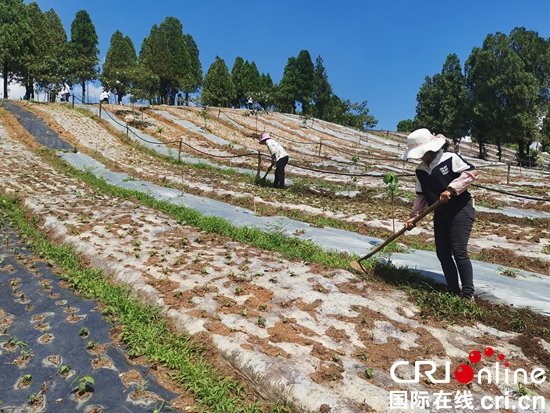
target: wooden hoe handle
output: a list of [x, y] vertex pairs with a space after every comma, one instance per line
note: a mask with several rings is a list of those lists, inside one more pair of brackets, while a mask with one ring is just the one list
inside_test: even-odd
[[[369, 258], [382, 249], [394, 240], [400, 236], [407, 231], [407, 228], [404, 226], [401, 230], [395, 233], [389, 238], [381, 244], [364, 256], [360, 258], [357, 262], [359, 262], [368, 258]], [[433, 211], [443, 203], [439, 200], [433, 204], [427, 209], [423, 211], [423, 212], [413, 219], [412, 223], [415, 224], [421, 220], [427, 215]]]

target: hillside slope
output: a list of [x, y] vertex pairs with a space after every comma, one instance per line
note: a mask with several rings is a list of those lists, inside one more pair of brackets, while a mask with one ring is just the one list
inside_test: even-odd
[[[220, 221], [206, 222], [181, 207], [181, 211], [139, 199], [136, 195], [113, 194], [35, 153], [38, 143], [3, 109], [0, 134], [5, 159], [0, 176], [2, 192], [17, 195], [30, 214], [39, 218], [39, 226], [57, 241], [69, 243], [94, 267], [104, 270], [115, 282], [127, 284], [148, 303], [160, 305], [176, 327], [194, 334], [209, 332], [222, 358], [244, 376], [264, 399], [283, 401], [295, 411], [390, 411], [398, 395], [426, 394], [431, 402], [425, 411], [437, 411], [437, 392], [469, 391], [476, 407], [508, 392], [516, 403], [519, 385], [481, 382], [465, 386], [452, 378], [449, 383], [439, 383], [424, 376], [415, 383], [397, 383], [391, 375], [393, 363], [405, 360], [412, 364], [398, 368], [398, 377], [414, 377], [414, 360], [431, 360], [442, 368], [447, 361], [453, 369], [467, 361], [470, 353], [492, 347], [496, 354], [473, 364], [477, 373], [483, 367], [494, 368], [497, 354], [504, 354], [512, 369], [548, 368], [548, 342], [531, 331], [504, 329], [487, 315], [477, 321], [457, 318], [454, 323], [426, 313], [405, 289], [394, 288], [383, 276], [386, 270], [372, 262], [372, 274], [367, 277], [351, 272], [344, 254], [333, 265], [297, 255], [304, 248], [275, 223], [265, 232], [272, 237], [262, 245], [237, 238], [238, 230], [227, 230]], [[414, 196], [412, 175], [415, 165], [399, 160], [405, 138], [397, 134], [376, 135], [357, 132], [316, 120], [312, 125], [303, 125], [299, 118], [275, 113], [251, 119], [234, 110], [214, 110], [206, 120], [196, 108], [164, 108], [155, 111], [113, 106], [104, 108], [101, 120], [86, 108], [76, 110], [64, 105], [29, 105], [25, 108], [40, 116], [48, 126], [79, 151], [120, 176], [127, 189], [156, 184], [167, 192], [176, 191], [247, 210], [261, 216], [286, 216], [314, 227], [331, 226], [355, 233], [386, 239], [392, 228], [391, 203], [382, 179], [389, 170], [402, 175], [394, 209], [397, 227], [406, 217]], [[512, 168], [509, 175], [507, 164], [475, 161], [484, 171], [477, 184], [502, 192], [477, 187], [472, 190], [478, 204], [485, 204], [488, 212], [480, 212], [472, 238], [472, 253], [501, 265], [548, 275], [547, 175], [538, 171]], [[254, 181], [260, 157], [264, 171], [267, 165], [256, 136], [266, 130], [287, 146], [291, 159], [288, 190], [279, 192]], [[405, 245], [429, 249], [432, 225], [428, 221], [402, 240]], [[143, 148], [130, 130], [141, 133], [171, 149], [167, 159]], [[178, 158], [200, 158], [219, 166], [248, 169], [250, 174], [240, 174], [215, 167], [169, 161]], [[535, 218], [513, 217], [503, 208], [513, 206], [534, 212]], [[527, 383], [530, 390], [548, 398], [548, 384]], [[272, 240], [281, 238], [291, 251], [275, 248]], [[122, 127], [121, 132], [106, 121], [110, 113]], [[525, 341], [534, 344], [538, 352], [526, 346]], [[486, 411], [501, 411], [494, 406]]]

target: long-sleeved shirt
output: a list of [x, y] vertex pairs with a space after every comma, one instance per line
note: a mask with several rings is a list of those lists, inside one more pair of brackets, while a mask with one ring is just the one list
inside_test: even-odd
[[278, 142], [273, 139], [269, 139], [265, 141], [265, 143], [272, 157], [275, 156], [275, 161], [279, 161], [279, 160], [284, 157], [289, 155], [288, 154], [282, 146]]

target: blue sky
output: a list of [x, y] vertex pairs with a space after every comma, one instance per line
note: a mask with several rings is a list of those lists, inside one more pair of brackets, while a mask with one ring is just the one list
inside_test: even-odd
[[[473, 47], [480, 47], [487, 34], [499, 32], [507, 34], [515, 27], [524, 27], [546, 38], [550, 37], [550, 2], [546, 0], [476, 0], [451, 1], [439, 0], [338, 0], [278, 0], [274, 1], [184, 0], [127, 1], [121, 0], [37, 0], [42, 12], [53, 8], [61, 19], [70, 39], [70, 26], [78, 10], [86, 9], [90, 15], [98, 33], [100, 57], [103, 62], [112, 35], [117, 29], [131, 38], [138, 53], [142, 42], [154, 24], [159, 24], [169, 15], [182, 21], [184, 33], [191, 34], [198, 46], [204, 73], [217, 55], [224, 59], [230, 71], [237, 56], [256, 63], [260, 73], [269, 73], [275, 83], [279, 83], [289, 57], [298, 55], [301, 50], [308, 50], [313, 61], [321, 55], [333, 90], [340, 98], [358, 102], [367, 101], [370, 112], [379, 122], [376, 128], [395, 130], [399, 120], [414, 118], [417, 93], [425, 78], [440, 72], [447, 55], [456, 52], [463, 66]], [[91, 96], [99, 96], [100, 89], [91, 88]]]

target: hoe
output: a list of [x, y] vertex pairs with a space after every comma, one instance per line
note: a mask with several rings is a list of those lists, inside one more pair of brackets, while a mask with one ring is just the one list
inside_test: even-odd
[[260, 180], [261, 183], [264, 184], [266, 183], [266, 178], [269, 173], [272, 169], [274, 165], [273, 162], [268, 168], [266, 172], [262, 178]]
[[[406, 232], [406, 227], [404, 226], [401, 230], [395, 233], [385, 241], [367, 254], [356, 261], [351, 261], [350, 265], [353, 269], [367, 273], [364, 267], [362, 266], [361, 261], [369, 258]], [[427, 209], [417, 216], [412, 222], [415, 224], [418, 222], [441, 205], [442, 201], [438, 200]]]

